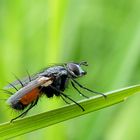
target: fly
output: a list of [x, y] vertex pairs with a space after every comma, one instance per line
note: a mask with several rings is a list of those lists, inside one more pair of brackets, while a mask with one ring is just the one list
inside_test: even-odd
[[[87, 62], [83, 62], [77, 63], [70, 62], [65, 64], [52, 66], [48, 68], [47, 68], [40, 72], [32, 76], [31, 77], [28, 73], [28, 77], [21, 80], [17, 78], [16, 82], [11, 83], [4, 88], [8, 89], [13, 88], [17, 91], [14, 94], [7, 90], [7, 92], [10, 92], [12, 95], [8, 98], [7, 102], [10, 106], [12, 108], [16, 110], [24, 110], [20, 115], [15, 118], [12, 119], [11, 122], [14, 120], [27, 114], [27, 112], [31, 109], [36, 105], [37, 105], [39, 99], [42, 95], [46, 95], [49, 98], [53, 97], [55, 94], [55, 96], [59, 96], [67, 103], [69, 103], [65, 100], [67, 99], [73, 102], [78, 106], [80, 107], [83, 112], [84, 108], [70, 97], [64, 93], [68, 83], [69, 82], [76, 91], [82, 96], [87, 98], [87, 96], [82, 93], [77, 87], [77, 86], [92, 93], [99, 94], [103, 96], [103, 97], [107, 97], [102, 93], [100, 93], [87, 88], [79, 83], [76, 79], [81, 77], [87, 74], [87, 72], [82, 69], [82, 66], [88, 66]], [[17, 89], [17, 85], [19, 85], [22, 87], [19, 89]]]

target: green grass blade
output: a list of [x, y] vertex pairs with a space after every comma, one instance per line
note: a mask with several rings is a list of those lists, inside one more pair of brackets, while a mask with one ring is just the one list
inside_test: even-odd
[[104, 108], [120, 102], [123, 101], [129, 96], [136, 93], [140, 92], [140, 85], [136, 85], [134, 86], [133, 86], [118, 90], [106, 93], [104, 94], [108, 96], [107, 97], [106, 99], [101, 96], [95, 96], [85, 100], [80, 101], [79, 103], [84, 107], [85, 111], [81, 111], [81, 110], [78, 106], [74, 104], [65, 106], [61, 108], [60, 108], [50, 111], [36, 115], [24, 118], [17, 120], [12, 123], [7, 122], [0, 125], [0, 137], [4, 139], [15, 137], [35, 130], [49, 126], [66, 120], [92, 112], [102, 108]]

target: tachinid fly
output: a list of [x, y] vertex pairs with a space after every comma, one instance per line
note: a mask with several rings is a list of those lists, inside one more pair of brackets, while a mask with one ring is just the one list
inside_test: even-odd
[[[37, 104], [39, 99], [42, 95], [46, 95], [49, 98], [54, 96], [60, 96], [67, 104], [66, 98], [70, 100], [80, 107], [84, 112], [84, 108], [70, 97], [64, 93], [64, 91], [66, 88], [67, 83], [70, 82], [73, 88], [81, 95], [85, 97], [87, 97], [76, 87], [78, 86], [81, 88], [93, 93], [102, 95], [103, 97], [107, 97], [103, 94], [98, 92], [96, 92], [85, 87], [79, 83], [76, 79], [85, 75], [87, 73], [82, 69], [82, 65], [85, 66], [89, 65], [85, 62], [76, 63], [70, 62], [72, 63], [67, 63], [65, 64], [52, 66], [48, 68], [47, 68], [40, 72], [32, 76], [31, 77], [28, 73], [28, 77], [21, 80], [17, 78], [17, 80], [15, 82], [11, 83], [5, 87], [6, 89], [13, 88], [16, 90], [16, 93], [11, 93], [12, 95], [8, 98], [7, 102], [11, 107], [12, 108], [16, 110], [24, 110], [20, 115], [15, 118], [11, 120], [11, 122], [16, 119], [25, 115], [26, 115], [27, 112]], [[17, 89], [17, 85], [19, 85], [22, 87], [19, 89]]]

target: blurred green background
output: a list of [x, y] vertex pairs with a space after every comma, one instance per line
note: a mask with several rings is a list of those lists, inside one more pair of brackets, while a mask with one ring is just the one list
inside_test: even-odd
[[[79, 80], [83, 84], [90, 88], [101, 92], [105, 92], [140, 83], [140, 10], [140, 0], [120, 0], [116, 1], [106, 0], [35, 0], [27, 1], [29, 0], [1, 0], [0, 3], [0, 88], [3, 88], [7, 83], [12, 81], [15, 79], [12, 73], [16, 74], [19, 78], [26, 76], [26, 68], [30, 73], [34, 73], [52, 63], [60, 63], [72, 61], [78, 62], [84, 60], [89, 63], [89, 67], [85, 68], [89, 74]], [[28, 140], [32, 139], [37, 140], [45, 139], [50, 140], [132, 140], [136, 140], [140, 139], [140, 107], [140, 94], [137, 94], [123, 103], [107, 108], [70, 120], [57, 124], [53, 126], [32, 132], [12, 139], [13, 140]], [[56, 98], [49, 100], [43, 97], [36, 107], [29, 112], [29, 115], [36, 114], [65, 105], [61, 100]], [[0, 123], [8, 121], [15, 116], [14, 111], [7, 107], [5, 102], [0, 101]], [[76, 100], [80, 100], [82, 99], [73, 89], [69, 88], [66, 93]]]

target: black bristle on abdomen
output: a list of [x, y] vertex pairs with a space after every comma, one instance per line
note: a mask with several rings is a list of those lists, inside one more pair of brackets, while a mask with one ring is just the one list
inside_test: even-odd
[[15, 104], [12, 104], [11, 107], [16, 110], [23, 110], [28, 106], [26, 105], [25, 105], [20, 102], [19, 102]]

